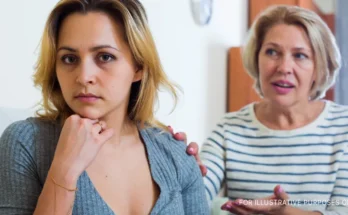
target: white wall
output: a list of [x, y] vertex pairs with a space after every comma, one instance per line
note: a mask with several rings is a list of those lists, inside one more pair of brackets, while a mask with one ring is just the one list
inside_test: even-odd
[[214, 0], [213, 16], [211, 22], [208, 26], [201, 27], [196, 25], [191, 15], [190, 4], [190, 0], [143, 0], [146, 9], [149, 17], [149, 21], [165, 70], [171, 79], [177, 83], [183, 88], [184, 92], [180, 99], [178, 106], [172, 114], [168, 115], [172, 103], [168, 94], [161, 94], [160, 99], [160, 109], [158, 113], [159, 118], [166, 123], [172, 125], [175, 130], [182, 130], [187, 132], [189, 139], [202, 143], [209, 134], [211, 129], [226, 111], [227, 51], [232, 46], [240, 46], [247, 31], [247, 1], [243, 0]]
[[320, 8], [323, 13], [328, 14], [335, 13], [336, 9], [336, 0], [314, 0], [315, 4]]
[[0, 63], [1, 67], [0, 78], [1, 82], [0, 87], [0, 106], [20, 108], [29, 108], [36, 104], [40, 99], [40, 92], [33, 87], [32, 76], [38, 51], [38, 46], [46, 19], [50, 11], [58, 0], [19, 0], [17, 1], [8, 1], [0, 7], [0, 45], [1, 49], [0, 54]]
[[[164, 93], [160, 95], [160, 103], [157, 115], [162, 122], [172, 125], [176, 130], [186, 131], [189, 136], [189, 140], [194, 140], [200, 143], [205, 139], [214, 125], [226, 110], [226, 83], [227, 51], [230, 46], [240, 46], [246, 33], [247, 21], [247, 0], [214, 0], [213, 16], [210, 25], [202, 27], [196, 26], [191, 16], [190, 0], [142, 0], [147, 11], [151, 28], [166, 72], [170, 78], [182, 87], [184, 94], [180, 94], [180, 99], [177, 107], [171, 115], [170, 113], [172, 102], [168, 94]], [[20, 108], [27, 108], [32, 106], [41, 99], [39, 91], [33, 87], [31, 75], [32, 76], [37, 55], [37, 46], [39, 42], [45, 21], [50, 10], [58, 0], [21, 0], [17, 1], [7, 1], [6, 7], [0, 7], [0, 27], [1, 31], [0, 38], [0, 61], [2, 69], [0, 73], [0, 106]], [[16, 7], [16, 11], [8, 9]]]

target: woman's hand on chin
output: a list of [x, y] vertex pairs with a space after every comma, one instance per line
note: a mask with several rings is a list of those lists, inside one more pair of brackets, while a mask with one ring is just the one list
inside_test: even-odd
[[81, 173], [90, 165], [97, 155], [103, 144], [107, 142], [112, 137], [114, 132], [112, 128], [107, 128], [105, 121], [94, 120], [83, 118], [77, 115], [72, 115], [66, 120], [62, 129], [53, 160], [52, 167], [59, 170], [59, 177], [63, 180], [68, 178], [71, 181], [76, 182]]

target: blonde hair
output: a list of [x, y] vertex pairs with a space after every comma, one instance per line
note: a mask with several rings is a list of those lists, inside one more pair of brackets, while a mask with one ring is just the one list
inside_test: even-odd
[[59, 118], [63, 121], [73, 113], [64, 100], [56, 75], [55, 68], [58, 32], [62, 22], [67, 16], [74, 13], [103, 12], [122, 24], [124, 28], [124, 39], [128, 44], [133, 55], [135, 63], [143, 72], [142, 80], [132, 84], [128, 108], [128, 116], [132, 121], [164, 128], [165, 126], [155, 119], [154, 114], [154, 105], [157, 99], [159, 87], [161, 86], [169, 90], [174, 98], [176, 105], [177, 99], [176, 88], [177, 86], [171, 83], [164, 72], [147, 22], [147, 17], [144, 9], [141, 3], [137, 0], [61, 0], [55, 7], [50, 14], [45, 27], [41, 43], [41, 51], [38, 59], [36, 72], [34, 75], [34, 82], [35, 86], [40, 87], [42, 92], [42, 97], [41, 110], [37, 111], [37, 115], [42, 119], [55, 120]]
[[315, 12], [295, 6], [277, 5], [279, 6], [272, 6], [267, 9], [256, 19], [251, 28], [242, 54], [243, 64], [249, 74], [255, 81], [254, 89], [263, 97], [260, 84], [258, 66], [258, 56], [265, 36], [269, 29], [278, 24], [283, 24], [294, 25], [302, 27], [306, 32], [314, 52], [315, 67], [317, 74], [316, 80], [313, 85], [309, 96], [312, 101], [324, 97], [327, 90], [334, 84], [336, 77], [341, 65], [341, 56], [334, 37], [327, 25]]

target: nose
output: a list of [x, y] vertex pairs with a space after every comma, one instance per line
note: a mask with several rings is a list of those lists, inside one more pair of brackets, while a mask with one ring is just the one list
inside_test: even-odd
[[293, 62], [294, 64], [292, 57], [288, 55], [286, 55], [282, 56], [279, 60], [278, 68], [278, 72], [283, 74], [285, 75], [294, 73], [293, 72]]
[[88, 60], [84, 60], [83, 62], [82, 60], [77, 69], [77, 75], [76, 82], [84, 86], [91, 85], [95, 84], [96, 82], [97, 69], [94, 64], [93, 62], [89, 62]]

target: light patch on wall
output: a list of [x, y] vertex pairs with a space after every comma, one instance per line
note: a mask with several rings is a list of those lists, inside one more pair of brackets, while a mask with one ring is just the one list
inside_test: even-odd
[[319, 8], [322, 12], [326, 14], [330, 14], [335, 13], [336, 9], [336, 0], [313, 0], [314, 2]]
[[210, 21], [213, 14], [213, 0], [192, 0], [190, 1], [192, 16], [196, 24], [203, 26], [209, 24]]

